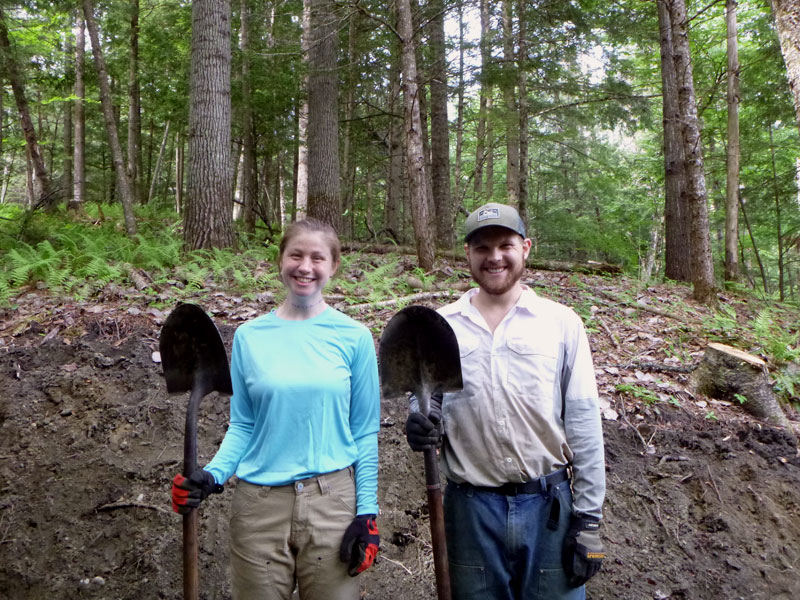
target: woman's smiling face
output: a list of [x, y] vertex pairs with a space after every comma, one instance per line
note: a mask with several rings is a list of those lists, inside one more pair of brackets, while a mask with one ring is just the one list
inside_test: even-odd
[[324, 287], [335, 272], [338, 266], [334, 261], [328, 241], [322, 233], [310, 231], [298, 234], [289, 241], [280, 259], [280, 276], [289, 293], [297, 298], [303, 298], [306, 302], [320, 296]]

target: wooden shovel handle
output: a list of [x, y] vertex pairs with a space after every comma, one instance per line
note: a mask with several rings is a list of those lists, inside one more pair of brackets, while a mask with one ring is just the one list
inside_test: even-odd
[[184, 600], [197, 600], [198, 596], [199, 579], [198, 572], [198, 510], [192, 509], [190, 513], [183, 515], [183, 578]]
[[451, 600], [451, 595], [449, 571], [446, 543], [442, 499], [442, 494], [437, 457], [435, 448], [431, 448], [424, 451], [424, 459], [428, 505], [429, 511], [437, 595], [439, 600]]

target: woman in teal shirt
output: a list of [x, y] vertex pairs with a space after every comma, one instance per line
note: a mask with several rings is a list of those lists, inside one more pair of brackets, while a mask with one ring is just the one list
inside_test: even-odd
[[238, 600], [253, 598], [290, 598], [296, 583], [302, 600], [321, 598], [355, 600], [360, 593], [356, 575], [372, 565], [379, 541], [376, 523], [379, 408], [377, 361], [369, 329], [326, 304], [321, 292], [340, 264], [340, 245], [334, 229], [310, 218], [289, 226], [280, 244], [279, 270], [288, 295], [277, 309], [240, 326], [235, 333], [231, 361], [232, 395], [229, 428], [213, 461], [187, 478], [176, 476], [173, 486], [174, 508], [195, 507], [236, 473], [238, 480], [233, 497], [231, 523], [231, 565], [233, 597]]

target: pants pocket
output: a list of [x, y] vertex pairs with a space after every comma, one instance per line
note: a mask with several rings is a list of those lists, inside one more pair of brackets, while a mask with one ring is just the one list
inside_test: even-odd
[[486, 575], [484, 567], [476, 566], [462, 565], [450, 562], [449, 568], [453, 597], [463, 600], [482, 600], [487, 597]]

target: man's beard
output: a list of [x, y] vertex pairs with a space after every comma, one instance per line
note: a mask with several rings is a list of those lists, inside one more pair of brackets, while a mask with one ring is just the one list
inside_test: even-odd
[[518, 263], [515, 265], [509, 265], [502, 280], [496, 280], [496, 278], [489, 276], [479, 267], [475, 269], [470, 263], [470, 272], [473, 278], [478, 284], [483, 291], [491, 295], [502, 295], [517, 286], [525, 271], [525, 267], [524, 263]]

